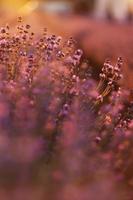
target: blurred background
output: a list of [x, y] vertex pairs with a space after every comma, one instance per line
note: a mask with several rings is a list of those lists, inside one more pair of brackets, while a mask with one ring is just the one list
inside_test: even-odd
[[[16, 25], [18, 16], [22, 16], [25, 23], [31, 24], [33, 30], [38, 36], [44, 27], [47, 27], [49, 33], [60, 35], [65, 39], [71, 37], [75, 38], [77, 47], [83, 49], [85, 57], [89, 60], [90, 64], [100, 71], [101, 68], [106, 58], [109, 58], [115, 62], [118, 56], [122, 56], [124, 60], [124, 65], [123, 69], [124, 75], [123, 86], [126, 88], [133, 88], [133, 11], [133, 0], [0, 0], [0, 26], [3, 26], [8, 23], [13, 29]], [[122, 197], [117, 197], [109, 196], [116, 194], [114, 187], [114, 177], [111, 176], [109, 171], [107, 170], [105, 178], [103, 175], [103, 168], [106, 172], [103, 162], [100, 169], [100, 173], [96, 174], [97, 178], [97, 184], [92, 184], [88, 189], [86, 174], [84, 176], [84, 180], [78, 180], [78, 183], [73, 182], [72, 178], [72, 184], [66, 184], [64, 188], [61, 184], [62, 175], [59, 170], [54, 170], [53, 177], [50, 181], [48, 173], [50, 167], [45, 168], [45, 173], [42, 165], [42, 170], [38, 176], [47, 180], [48, 178], [48, 182], [45, 181], [36, 188], [36, 185], [25, 184], [25, 179], [23, 185], [19, 185], [16, 182], [15, 190], [12, 190], [12, 183], [6, 191], [7, 186], [2, 188], [0, 186], [0, 200], [45, 200], [44, 197], [45, 192], [50, 197], [46, 200], [51, 200], [55, 199], [60, 200], [88, 200], [88, 196], [90, 196], [90, 200], [98, 200], [96, 199], [105, 200], [115, 200], [122, 199], [123, 195], [128, 195], [122, 193]], [[71, 158], [66, 157], [68, 169], [71, 171]], [[74, 167], [76, 164], [80, 167], [79, 163], [76, 163], [75, 159]], [[55, 197], [54, 189], [55, 191], [56, 189], [57, 197]], [[27, 155], [27, 149], [25, 148], [25, 155]], [[93, 158], [91, 163], [95, 162], [95, 158]], [[13, 166], [15, 173], [17, 169]], [[111, 180], [109, 184], [107, 177]], [[22, 148], [25, 144], [25, 140], [22, 145]], [[129, 199], [125, 200], [132, 200], [133, 198]], [[1, 138], [0, 142], [3, 143]], [[62, 166], [65, 167], [66, 163]], [[42, 177], [43, 172], [45, 175]], [[77, 185], [74, 188], [73, 185]], [[90, 177], [90, 181], [92, 181]]]
[[124, 85], [127, 87], [133, 87], [132, 75], [133, 77], [133, 60], [132, 56], [133, 34], [133, 29], [132, 25], [133, 19], [133, 0], [0, 0], [0, 24], [3, 25], [8, 22], [13, 28], [16, 23], [18, 16], [22, 15], [26, 22], [31, 24], [34, 31], [39, 33], [43, 27], [48, 27], [49, 32], [57, 34], [66, 37], [72, 36], [78, 41], [77, 45], [84, 50], [84, 54], [88, 57], [93, 66], [101, 66], [105, 59], [109, 58], [115, 61], [118, 56], [122, 56], [125, 61], [125, 65], [124, 69], [125, 79]]

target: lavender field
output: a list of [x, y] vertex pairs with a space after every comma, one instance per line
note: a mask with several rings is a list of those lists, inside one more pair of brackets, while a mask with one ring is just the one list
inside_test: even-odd
[[[133, 165], [133, 93], [132, 89], [128, 89], [123, 86], [123, 58], [118, 57], [115, 63], [108, 59], [104, 60], [100, 70], [96, 71], [94, 67], [90, 65], [82, 50], [77, 48], [77, 42], [71, 37], [66, 39], [56, 35], [47, 33], [47, 28], [41, 29], [39, 35], [34, 33], [31, 26], [25, 23], [19, 16], [16, 28], [10, 32], [10, 25], [3, 26], [0, 30], [0, 199], [3, 200], [103, 200], [133, 200], [133, 194], [132, 190], [133, 184], [133, 173], [132, 169]], [[96, 73], [99, 78], [96, 79]]]

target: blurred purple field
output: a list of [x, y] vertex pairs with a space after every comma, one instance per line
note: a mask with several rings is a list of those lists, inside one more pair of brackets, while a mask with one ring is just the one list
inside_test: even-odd
[[[62, 11], [65, 13], [56, 14], [48, 13], [41, 10], [43, 7], [30, 11], [26, 10], [33, 7], [24, 7], [22, 11], [30, 12], [21, 14], [24, 17], [17, 17], [18, 13], [10, 10], [9, 14], [0, 10], [0, 15], [4, 17], [0, 19], [0, 132], [0, 200], [108, 200], [133, 200], [133, 102], [133, 92], [132, 88], [133, 84], [132, 57], [132, 22], [126, 19], [126, 15], [119, 15], [126, 21], [116, 21], [114, 14], [103, 20], [97, 19], [91, 14], [86, 16], [86, 12], [93, 9], [92, 3], [85, 8], [86, 2], [76, 1], [73, 8], [75, 13], [68, 13], [69, 6]], [[54, 9], [48, 5], [47, 9]], [[55, 8], [62, 9], [61, 3], [60, 6]], [[11, 5], [10, 1], [7, 2]]]

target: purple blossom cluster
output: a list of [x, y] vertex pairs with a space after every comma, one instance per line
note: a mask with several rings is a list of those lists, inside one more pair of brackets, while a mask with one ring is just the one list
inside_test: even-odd
[[[75, 48], [75, 41], [71, 38], [64, 42], [60, 36], [48, 35], [45, 28], [40, 37], [36, 36], [31, 30], [30, 25], [24, 25], [20, 17], [15, 32], [11, 33], [8, 25], [0, 29], [0, 173], [1, 177], [0, 184], [7, 183], [24, 183], [35, 179], [47, 184], [56, 189], [57, 197], [52, 196], [46, 199], [72, 199], [67, 197], [67, 190], [72, 184], [78, 184], [89, 185], [92, 179], [94, 181], [98, 172], [103, 170], [101, 166], [104, 165], [106, 171], [107, 168], [113, 170], [113, 173], [117, 173], [116, 181], [122, 180], [126, 180], [128, 184], [133, 185], [133, 173], [132, 171], [133, 161], [132, 157], [133, 153], [133, 138], [132, 134], [133, 130], [133, 92], [122, 88], [120, 82], [122, 75], [122, 59], [119, 58], [114, 66], [109, 60], [105, 61], [100, 74], [99, 85], [93, 78], [92, 74], [93, 69], [83, 58], [83, 51]], [[54, 183], [63, 184], [62, 193], [58, 194], [59, 187]], [[85, 191], [86, 197], [76, 199], [88, 199], [90, 194]], [[101, 196], [101, 199], [106, 199]]]

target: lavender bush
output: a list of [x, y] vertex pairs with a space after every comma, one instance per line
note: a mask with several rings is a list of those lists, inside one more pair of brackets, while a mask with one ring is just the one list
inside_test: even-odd
[[[14, 33], [10, 33], [10, 27], [7, 25], [0, 30], [0, 173], [1, 177], [0, 182], [1, 187], [7, 188], [10, 187], [15, 189], [14, 199], [49, 199], [68, 200], [75, 199], [83, 200], [108, 199], [112, 200], [125, 199], [132, 199], [133, 193], [125, 193], [121, 195], [120, 188], [116, 187], [117, 183], [132, 187], [133, 185], [133, 173], [132, 171], [133, 161], [132, 157], [133, 151], [132, 145], [133, 141], [132, 130], [133, 132], [133, 92], [125, 89], [121, 88], [122, 70], [123, 59], [119, 58], [114, 66], [108, 59], [104, 64], [101, 70], [99, 84], [93, 78], [93, 69], [83, 58], [83, 54], [82, 50], [76, 48], [75, 41], [71, 38], [64, 42], [61, 37], [53, 35], [48, 35], [45, 28], [40, 37], [36, 36], [31, 30], [30, 25], [24, 25], [20, 16], [18, 20], [18, 25]], [[30, 184], [34, 186], [38, 185], [40, 193], [32, 195], [34, 188], [30, 194], [20, 191], [24, 186], [28, 187]]]

